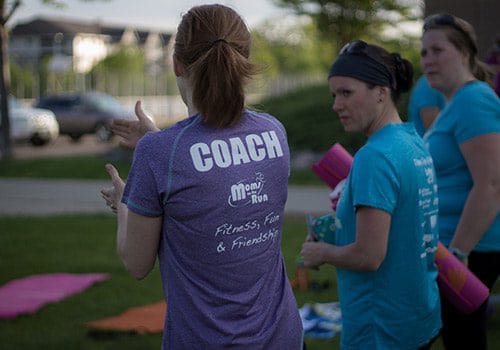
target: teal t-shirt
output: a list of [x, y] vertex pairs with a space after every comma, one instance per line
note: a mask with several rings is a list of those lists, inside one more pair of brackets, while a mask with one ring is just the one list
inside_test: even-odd
[[446, 101], [444, 95], [430, 86], [426, 78], [422, 75], [417, 81], [411, 92], [408, 108], [408, 120], [414, 124], [417, 132], [421, 137], [425, 133], [425, 129], [420, 114], [421, 109], [431, 107], [435, 107], [441, 110], [444, 108]]
[[[440, 229], [440, 239], [445, 245], [449, 245], [453, 236], [469, 193], [473, 184], [472, 178], [464, 158], [459, 148], [461, 144], [478, 136], [487, 134], [500, 132], [500, 100], [493, 90], [486, 83], [477, 81], [465, 85], [454, 95], [433, 125], [424, 136], [424, 140], [433, 158], [436, 170], [439, 191]], [[500, 214], [495, 220], [473, 250], [477, 251], [500, 251]], [[491, 166], [500, 166], [498, 163]]]
[[341, 246], [348, 245], [356, 240], [356, 207], [363, 206], [378, 208], [391, 214], [391, 223], [386, 257], [378, 270], [373, 272], [359, 272], [337, 268], [338, 288], [342, 312], [343, 326], [341, 337], [342, 349], [415, 349], [424, 345], [439, 332], [441, 327], [439, 293], [436, 281], [437, 271], [434, 261], [438, 238], [438, 210], [437, 189], [432, 159], [411, 123], [387, 125], [369, 138], [366, 145], [357, 152], [337, 208], [337, 230], [335, 236], [335, 244]]

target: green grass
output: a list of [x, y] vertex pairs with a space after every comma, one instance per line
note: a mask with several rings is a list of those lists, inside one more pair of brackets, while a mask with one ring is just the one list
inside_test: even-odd
[[116, 166], [122, 176], [127, 176], [130, 166], [130, 160], [128, 155], [119, 152], [98, 156], [69, 156], [47, 157], [28, 159], [22, 159], [0, 160], [0, 177], [21, 177], [44, 178], [86, 179], [108, 179], [109, 177], [103, 168], [106, 163], [111, 162]]
[[25, 315], [12, 320], [0, 320], [0, 337], [2, 341], [2, 349], [149, 349], [159, 348], [160, 335], [136, 336], [129, 334], [116, 334], [112, 336], [100, 338], [89, 336], [84, 322], [113, 315], [123, 312], [126, 308], [160, 300], [162, 296], [159, 284], [159, 275], [157, 270], [140, 284], [127, 276], [115, 252], [115, 228], [114, 217], [107, 215], [100, 216], [62, 216], [42, 218], [0, 218], [1, 233], [0, 238], [0, 282], [4, 283], [12, 279], [39, 273], [63, 272], [78, 273], [104, 272], [112, 275], [111, 279], [96, 285], [83, 293], [71, 297], [58, 303], [49, 305], [34, 315]]
[[[40, 218], [26, 217], [0, 217], [0, 284], [31, 274], [58, 272], [83, 273], [102, 272], [111, 274], [111, 279], [94, 286], [83, 293], [72, 296], [60, 302], [48, 305], [35, 314], [20, 316], [13, 320], [0, 320], [0, 338], [4, 349], [158, 349], [161, 341], [161, 335], [139, 335], [131, 333], [105, 332], [90, 332], [85, 326], [86, 322], [119, 314], [128, 308], [159, 301], [162, 297], [158, 267], [141, 283], [128, 276], [115, 252], [115, 217], [110, 215], [77, 215], [73, 216], [56, 216]], [[290, 279], [295, 276], [295, 260], [305, 234], [305, 224], [302, 216], [286, 216], [283, 237], [283, 252]], [[324, 265], [320, 270], [310, 272], [311, 281], [330, 286], [317, 291], [295, 291], [298, 304], [337, 301], [337, 296], [334, 267]], [[490, 323], [490, 349], [500, 348], [500, 310], [498, 306]], [[305, 340], [309, 350], [339, 349], [339, 337], [329, 340]], [[443, 349], [439, 341], [432, 349]], [[500, 285], [497, 283], [496, 293], [500, 293]]]
[[[109, 177], [104, 169], [104, 165], [109, 162], [115, 165], [119, 171], [120, 175], [125, 178], [129, 172], [131, 160], [128, 154], [118, 151], [107, 154], [98, 156], [84, 156], [46, 157], [31, 159], [22, 159], [0, 160], [0, 177], [23, 178], [80, 179], [108, 179]], [[316, 176], [308, 169], [293, 169], [290, 178], [290, 184], [297, 185], [311, 185], [324, 186], [320, 179]]]
[[[75, 216], [55, 216], [39, 218], [29, 217], [0, 217], [0, 284], [31, 274], [58, 272], [83, 273], [102, 272], [109, 273], [112, 277], [107, 281], [97, 284], [83, 293], [68, 298], [58, 303], [48, 305], [35, 314], [20, 316], [13, 320], [0, 320], [0, 329], [1, 349], [159, 349], [161, 340], [161, 335], [138, 335], [127, 333], [89, 333], [84, 324], [89, 321], [118, 314], [130, 307], [161, 301], [162, 295], [158, 267], [143, 282], [137, 282], [127, 275], [115, 252], [115, 217], [110, 215], [77, 215]], [[305, 225], [302, 217], [289, 217], [285, 226], [283, 246], [285, 258], [291, 277], [294, 273], [295, 259], [305, 235]], [[319, 272], [314, 272], [311, 277], [314, 281], [330, 282], [331, 288], [317, 292], [298, 292], [297, 297], [300, 305], [307, 301], [312, 302], [331, 301], [336, 299], [333, 268], [322, 268]], [[319, 349], [315, 344], [320, 344], [330, 349], [339, 340], [311, 342], [311, 349]]]
[[[111, 279], [96, 285], [82, 293], [70, 297], [60, 302], [46, 306], [33, 315], [24, 315], [12, 320], [0, 320], [0, 337], [3, 349], [159, 349], [161, 341], [161, 335], [138, 335], [130, 333], [90, 333], [84, 324], [89, 321], [118, 314], [131, 307], [159, 301], [162, 297], [158, 267], [143, 282], [137, 282], [127, 275], [115, 252], [115, 217], [110, 215], [76, 215], [72, 216], [55, 216], [39, 218], [29, 217], [0, 217], [0, 284], [31, 274], [58, 272], [83, 273], [102, 272], [111, 274]], [[290, 279], [294, 277], [295, 261], [305, 234], [305, 224], [302, 216], [286, 216], [283, 238], [283, 252]], [[328, 302], [337, 300], [334, 267], [324, 266], [318, 271], [311, 271], [310, 276], [311, 281], [330, 286], [318, 291], [309, 290], [305, 292], [295, 291], [299, 307], [308, 302]], [[489, 345], [491, 349], [500, 348], [500, 310], [498, 306], [490, 323]], [[338, 349], [339, 337], [329, 340], [306, 340], [309, 350]], [[437, 343], [432, 349], [442, 349], [441, 343]], [[500, 283], [493, 292], [500, 293]]]

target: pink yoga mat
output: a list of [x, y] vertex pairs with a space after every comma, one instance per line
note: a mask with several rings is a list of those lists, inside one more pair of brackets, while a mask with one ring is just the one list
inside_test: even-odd
[[81, 274], [61, 273], [45, 274], [35, 275], [13, 280], [0, 287], [0, 319], [12, 319], [21, 314], [33, 314], [46, 304], [58, 302], [74, 294], [80, 293], [94, 284], [109, 279], [110, 275], [102, 273]]
[[334, 189], [339, 182], [347, 177], [349, 173], [352, 164], [353, 158], [339, 143], [335, 143], [320, 160], [312, 165], [312, 169], [320, 179], [327, 183], [330, 188]]
[[441, 290], [450, 302], [459, 310], [463, 313], [469, 314], [478, 309], [488, 297], [489, 293], [489, 289], [462, 263], [439, 241], [435, 257], [435, 261], [439, 271], [438, 279], [437, 280]]

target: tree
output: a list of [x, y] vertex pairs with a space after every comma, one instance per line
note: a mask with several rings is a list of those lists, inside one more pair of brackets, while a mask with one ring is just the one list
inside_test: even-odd
[[144, 53], [140, 48], [134, 45], [120, 46], [118, 50], [108, 55], [96, 64], [91, 71], [94, 74], [103, 74], [107, 73], [128, 75], [127, 74], [143, 73], [146, 62]]
[[1, 115], [0, 134], [0, 156], [7, 158], [11, 156], [10, 133], [10, 126], [8, 106], [8, 93], [10, 85], [10, 72], [8, 56], [8, 37], [5, 25], [20, 4], [20, 0], [16, 0], [8, 9], [5, 0], [0, 0], [0, 82], [0, 111]]
[[[116, 51], [108, 55], [94, 66], [90, 73], [93, 80], [93, 88], [109, 91], [114, 91], [114, 94], [140, 94], [145, 85], [144, 77], [146, 62], [144, 51], [135, 45], [127, 45], [119, 47]], [[141, 81], [141, 84], [134, 84], [133, 81]]]
[[414, 12], [416, 1], [404, 0], [338, 0], [334, 1], [322, 0], [272, 0], [275, 4], [281, 7], [292, 9], [295, 14], [300, 15], [306, 15], [312, 18], [323, 38], [332, 41], [336, 41], [337, 47], [357, 38], [378, 36], [381, 29], [387, 25], [394, 25], [403, 20], [412, 20], [416, 19]]
[[272, 20], [267, 21], [259, 28], [252, 32], [253, 46], [253, 60], [260, 66], [264, 67], [267, 76], [275, 77], [279, 74], [312, 73], [324, 72], [330, 63], [332, 55], [332, 47], [329, 42], [320, 41], [315, 25], [308, 19], [307, 21], [297, 21], [295, 18], [292, 22], [285, 20], [278, 21]]

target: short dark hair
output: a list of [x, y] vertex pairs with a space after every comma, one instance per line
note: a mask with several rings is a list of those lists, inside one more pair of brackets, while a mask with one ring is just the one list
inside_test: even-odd
[[367, 83], [369, 87], [380, 86], [388, 86], [391, 91], [391, 98], [396, 105], [402, 93], [409, 91], [413, 82], [413, 67], [411, 62], [401, 57], [399, 53], [390, 53], [380, 46], [369, 44], [361, 40], [356, 40], [347, 44], [342, 48], [338, 57], [331, 67], [329, 76], [340, 75], [350, 76]]

